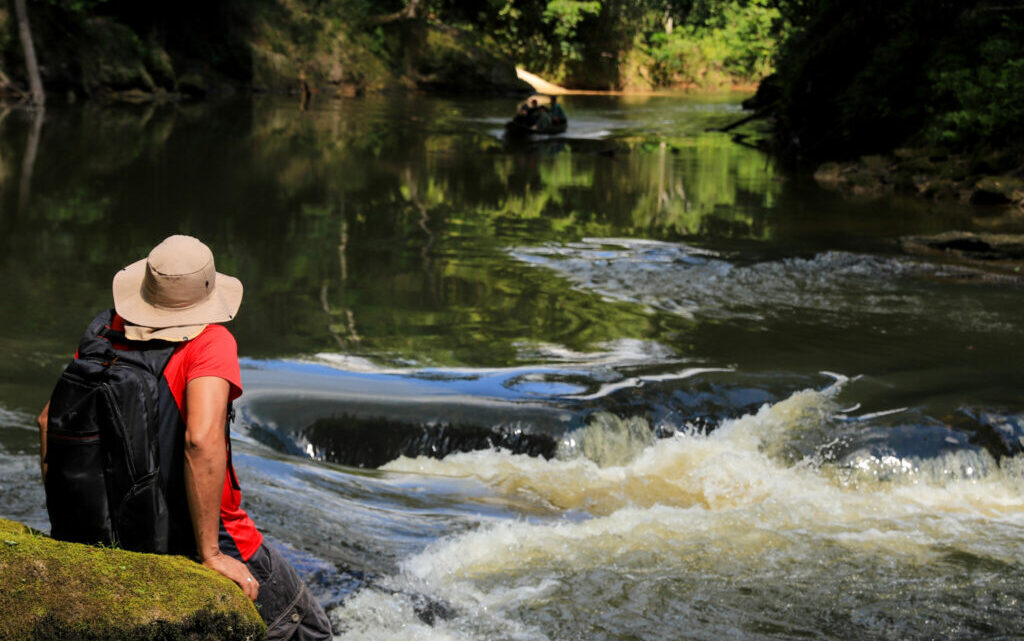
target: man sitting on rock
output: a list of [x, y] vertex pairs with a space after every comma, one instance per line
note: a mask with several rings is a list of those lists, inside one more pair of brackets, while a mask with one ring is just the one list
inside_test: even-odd
[[[166, 502], [163, 533], [153, 550], [190, 556], [235, 582], [255, 602], [268, 627], [268, 640], [319, 640], [332, 638], [329, 619], [287, 560], [266, 542], [241, 505], [241, 493], [231, 464], [228, 419], [230, 403], [243, 393], [235, 337], [222, 325], [236, 316], [244, 292], [239, 280], [216, 272], [212, 251], [197, 239], [181, 235], [168, 237], [144, 258], [115, 273], [113, 281], [114, 309], [99, 314], [80, 344], [114, 348], [112, 362], [157, 349], [168, 355], [159, 378], [156, 408], [149, 425], [127, 427], [157, 429], [159, 485]], [[88, 541], [75, 532], [77, 518], [67, 518], [87, 500], [67, 507], [67, 495], [83, 485], [74, 478], [60, 486], [61, 470], [82, 462], [69, 444], [75, 437], [60, 429], [75, 419], [56, 393], [39, 416], [42, 474], [47, 487], [47, 503], [55, 538]], [[97, 473], [101, 483], [109, 469]], [[88, 419], [101, 426], [105, 418]], [[123, 408], [126, 415], [138, 408]]]

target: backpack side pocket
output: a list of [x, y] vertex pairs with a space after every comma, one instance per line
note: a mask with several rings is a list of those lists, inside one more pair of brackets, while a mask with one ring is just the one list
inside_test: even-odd
[[54, 539], [92, 544], [112, 542], [111, 523], [107, 500], [107, 492], [103, 469], [104, 453], [99, 431], [87, 432], [65, 432], [52, 430], [47, 431], [47, 460], [50, 471], [46, 478], [46, 501], [51, 523], [51, 535]]
[[115, 527], [121, 546], [134, 551], [156, 553], [166, 553], [168, 549], [169, 515], [164, 494], [158, 486], [158, 471], [154, 470], [135, 483], [124, 497], [114, 516]]

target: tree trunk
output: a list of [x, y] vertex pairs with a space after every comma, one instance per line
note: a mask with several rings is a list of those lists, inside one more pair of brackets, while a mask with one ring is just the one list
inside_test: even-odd
[[31, 196], [31, 186], [36, 158], [37, 156], [44, 118], [45, 108], [32, 110], [33, 121], [29, 134], [23, 159], [19, 189], [19, 204], [18, 211], [23, 214], [27, 211]]
[[45, 107], [45, 96], [37, 62], [26, 6], [26, 0], [14, 0], [15, 9], [19, 28], [19, 33], [23, 48], [31, 94], [32, 103], [39, 107]]

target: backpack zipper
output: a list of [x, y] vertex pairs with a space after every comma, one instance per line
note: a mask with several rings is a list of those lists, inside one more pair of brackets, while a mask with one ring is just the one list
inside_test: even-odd
[[124, 458], [130, 477], [134, 483], [137, 477], [131, 450], [129, 446], [129, 439], [126, 428], [125, 421], [111, 389], [109, 383], [102, 383], [101, 386], [105, 397], [115, 416], [115, 427], [120, 433], [120, 437], [124, 450]]

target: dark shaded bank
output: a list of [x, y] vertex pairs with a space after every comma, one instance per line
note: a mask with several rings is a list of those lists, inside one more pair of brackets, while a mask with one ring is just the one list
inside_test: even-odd
[[[138, 3], [127, 0], [109, 0], [100, 2], [30, 3], [29, 14], [44, 85], [51, 96], [63, 99], [82, 97], [142, 100], [258, 92], [294, 93], [306, 99], [313, 95], [350, 96], [393, 89], [421, 89], [503, 94], [529, 91], [529, 87], [517, 79], [513, 64], [489, 51], [474, 33], [416, 19], [398, 20], [374, 26], [374, 17], [344, 1], [262, 0], [220, 2]], [[22, 48], [15, 27], [14, 11], [0, 4], [0, 93], [17, 94], [27, 86]]]
[[744, 106], [773, 118], [774, 150], [785, 158], [816, 169], [815, 177], [823, 184], [855, 195], [912, 194], [939, 201], [958, 201], [975, 205], [1024, 205], [1024, 102], [1024, 7], [985, 0], [909, 0], [850, 3], [833, 0], [816, 0], [809, 2], [781, 2], [783, 14], [793, 27], [780, 47], [775, 74], [762, 82], [757, 95]]
[[1017, 177], [1020, 173], [1013, 155], [1007, 151], [971, 155], [965, 154], [950, 154], [947, 150], [924, 148], [899, 148], [889, 154], [864, 156], [854, 161], [822, 163], [815, 172], [815, 179], [824, 186], [845, 189], [855, 194], [864, 195], [887, 193], [904, 193], [917, 194], [938, 201], [954, 201], [983, 206], [1015, 205], [1024, 208], [1024, 179]]
[[183, 557], [144, 554], [56, 541], [18, 523], [0, 519], [0, 626], [0, 639], [66, 639], [130, 641], [148, 639], [177, 640], [255, 640], [265, 638], [265, 627], [252, 602], [230, 580]]
[[836, 0], [783, 3], [784, 11], [794, 27], [780, 48], [776, 77], [768, 84], [776, 89], [776, 134], [782, 152], [814, 160], [843, 160], [905, 146], [942, 146], [955, 153], [1008, 147], [1020, 152], [1024, 143], [1024, 106], [1019, 98], [1024, 90], [1024, 18], [1020, 5], [984, 0], [904, 0], [849, 3]]

